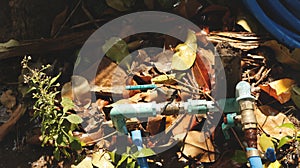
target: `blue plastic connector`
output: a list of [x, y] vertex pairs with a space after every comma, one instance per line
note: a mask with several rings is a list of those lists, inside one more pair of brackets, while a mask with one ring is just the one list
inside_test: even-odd
[[[262, 162], [260, 156], [249, 156], [248, 158], [250, 165], [251, 168], [263, 168]], [[257, 152], [257, 149], [255, 148], [246, 148], [247, 152], [249, 151], [256, 150]]]
[[276, 160], [276, 158], [275, 149], [270, 147], [266, 149], [268, 150], [265, 152], [266, 159], [267, 158], [270, 162], [275, 162]]
[[228, 132], [229, 129], [235, 126], [235, 121], [234, 117], [235, 118], [237, 114], [235, 113], [231, 113], [226, 115], [227, 121], [226, 123], [222, 123], [222, 131], [226, 140], [229, 140], [230, 138], [230, 136]]
[[[142, 140], [141, 131], [139, 130], [133, 130], [135, 131], [131, 131], [132, 136], [132, 140], [133, 142], [137, 147], [139, 151], [143, 148], [142, 144]], [[138, 165], [139, 163], [140, 168], [149, 168], [147, 161], [148, 160], [144, 157], [141, 157], [137, 159]]]

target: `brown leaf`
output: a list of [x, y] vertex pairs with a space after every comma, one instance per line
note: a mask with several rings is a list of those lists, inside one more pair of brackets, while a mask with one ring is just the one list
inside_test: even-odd
[[52, 23], [51, 33], [50, 34], [52, 38], [55, 34], [56, 34], [63, 24], [64, 23], [67, 16], [67, 12], [69, 7], [67, 5], [64, 10], [55, 16], [55, 17]]
[[1, 95], [0, 100], [1, 104], [5, 106], [6, 108], [10, 110], [11, 109], [16, 105], [16, 98], [13, 94], [12, 90], [8, 90], [6, 91]]
[[197, 82], [199, 86], [199, 87], [203, 87], [205, 89], [211, 89], [210, 77], [209, 76], [208, 72], [207, 65], [209, 65], [209, 61], [207, 59], [200, 55], [201, 54], [197, 52], [197, 54], [195, 62], [192, 68], [192, 72], [194, 76], [194, 77]]
[[256, 118], [259, 126], [263, 129], [263, 131], [272, 137], [279, 139], [287, 135], [291, 135], [290, 129], [289, 128], [281, 127], [282, 128], [278, 127], [285, 123], [291, 123], [291, 122], [284, 114], [280, 113], [279, 113], [275, 116], [268, 116], [262, 113], [260, 109], [258, 107], [255, 111]]
[[195, 0], [181, 0], [180, 4], [175, 8], [175, 11], [181, 15], [182, 16], [188, 18], [190, 18], [197, 14], [197, 13], [202, 7], [203, 6], [199, 1]]
[[155, 117], [148, 117], [147, 131], [150, 132], [151, 135], [155, 135], [162, 131], [161, 128], [164, 127], [165, 127], [165, 120], [163, 116], [159, 115]]
[[275, 98], [277, 100], [282, 104], [285, 103], [290, 100], [291, 96], [291, 88], [295, 81], [291, 79], [285, 78], [286, 79], [282, 79], [266, 84], [268, 85], [260, 85], [260, 88], [271, 96]]
[[184, 155], [192, 157], [197, 159], [201, 162], [214, 162], [215, 160], [215, 147], [214, 147], [212, 142], [208, 136], [207, 138], [203, 132], [195, 131], [189, 131], [186, 137], [184, 142], [183, 151], [182, 151]]

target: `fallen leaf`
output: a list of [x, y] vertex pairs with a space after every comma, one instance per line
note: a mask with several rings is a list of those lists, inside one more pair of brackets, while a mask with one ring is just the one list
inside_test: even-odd
[[270, 149], [270, 147], [274, 149], [274, 147], [275, 149], [274, 144], [271, 137], [269, 137], [265, 134], [262, 134], [259, 138], [259, 144], [263, 151], [264, 152], [266, 152], [269, 147]]
[[93, 152], [92, 158], [92, 162], [93, 166], [95, 166], [99, 168], [114, 168], [114, 165], [109, 161], [110, 157], [108, 153], [102, 152], [103, 153], [99, 152], [95, 152], [94, 154]]
[[196, 33], [191, 30], [188, 30], [188, 32], [186, 40], [184, 44], [180, 44], [176, 46], [175, 51], [176, 51], [172, 58], [172, 66], [171, 64], [172, 69], [177, 70], [186, 70], [188, 69], [193, 65], [196, 58], [197, 43], [197, 39], [195, 34]]
[[136, 1], [137, 0], [106, 0], [107, 5], [119, 11], [126, 11], [128, 10], [135, 5]]
[[12, 90], [8, 90], [4, 92], [3, 92], [0, 98], [0, 100], [1, 104], [5, 106], [8, 110], [11, 110], [16, 104], [16, 98], [13, 94], [13, 91]]
[[300, 109], [300, 88], [297, 86], [293, 86], [292, 89], [292, 93], [291, 97], [296, 106]]
[[163, 74], [165, 75], [160, 75], [155, 77], [151, 79], [152, 82], [158, 84], [172, 84], [176, 83], [175, 78], [175, 74]]
[[50, 34], [52, 38], [58, 31], [61, 27], [65, 21], [65, 20], [67, 17], [67, 12], [69, 8], [67, 5], [64, 10], [55, 16], [55, 17], [52, 23], [51, 33]]
[[210, 64], [209, 61], [199, 53], [197, 53], [196, 59], [194, 64], [192, 68], [192, 72], [195, 79], [199, 87], [202, 87], [206, 89], [211, 89], [211, 86], [210, 77], [208, 73], [209, 72], [207, 68], [208, 68]]
[[260, 109], [256, 108], [255, 113], [258, 124], [263, 131], [270, 136], [279, 140], [283, 137], [291, 134], [291, 129], [282, 127], [281, 129], [280, 127], [281, 125], [285, 123], [291, 123], [291, 122], [284, 114], [280, 113], [279, 113], [275, 116], [267, 116], [260, 111]]
[[182, 16], [186, 18], [190, 18], [196, 15], [200, 9], [201, 10], [203, 7], [203, 3], [202, 5], [199, 1], [195, 0], [181, 0], [179, 4], [175, 9], [176, 12], [178, 13]]
[[174, 52], [170, 50], [166, 50], [162, 52], [155, 56], [155, 58], [153, 60], [157, 61], [155, 62], [154, 63], [155, 67], [161, 72], [167, 72], [171, 70], [172, 59]]
[[182, 153], [184, 154], [191, 157], [196, 158], [201, 162], [214, 162], [215, 160], [215, 149], [212, 142], [210, 138], [205, 136], [206, 135], [202, 132], [196, 131], [189, 131], [185, 139]]
[[91, 88], [88, 81], [83, 77], [81, 76], [74, 75], [73, 77], [72, 75], [71, 82], [72, 86], [72, 90], [74, 97], [74, 101], [75, 105], [76, 105], [80, 107], [88, 108], [91, 104], [91, 91], [90, 93]]
[[283, 64], [289, 65], [292, 68], [296, 70], [300, 70], [300, 49], [298, 48], [297, 48], [292, 51], [291, 51], [286, 47], [285, 46], [280, 44], [275, 40], [271, 40], [262, 44], [262, 46], [265, 46], [270, 48], [274, 51], [275, 55], [275, 57], [277, 60], [279, 62]]
[[154, 117], [148, 117], [148, 121], [147, 128], [146, 128], [149, 133], [150, 131], [150, 135], [152, 135], [152, 136], [157, 134], [161, 132], [161, 131], [165, 129], [166, 125], [165, 126], [166, 122], [166, 118], [160, 115], [158, 115]]
[[260, 88], [271, 96], [275, 98], [277, 100], [282, 104], [285, 103], [290, 100], [291, 96], [291, 88], [295, 81], [291, 79], [285, 78], [286, 79], [282, 79], [274, 81], [264, 85], [260, 85]]
[[92, 158], [88, 157], [87, 157], [81, 161], [78, 165], [71, 165], [71, 168], [93, 168], [92, 162]]

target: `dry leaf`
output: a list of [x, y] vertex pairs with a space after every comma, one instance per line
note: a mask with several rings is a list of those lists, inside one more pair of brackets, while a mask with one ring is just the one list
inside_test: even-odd
[[196, 58], [197, 43], [197, 39], [195, 34], [196, 33], [191, 30], [188, 30], [188, 33], [187, 38], [184, 44], [181, 44], [177, 45], [175, 49], [176, 53], [173, 55], [172, 60], [172, 66], [171, 64], [172, 69], [177, 70], [186, 70], [190, 68], [193, 65]]
[[198, 11], [202, 9], [203, 5], [199, 1], [195, 0], [181, 0], [180, 4], [175, 8], [176, 9], [174, 10], [182, 16], [186, 18], [190, 18], [194, 16], [198, 13]]
[[12, 90], [8, 90], [3, 93], [2, 94], [0, 98], [0, 100], [1, 104], [5, 106], [7, 109], [11, 110], [16, 104], [16, 98], [13, 94]]
[[71, 168], [93, 168], [92, 162], [92, 158], [88, 157], [87, 157], [81, 161], [78, 165], [71, 165]]
[[271, 96], [275, 98], [277, 100], [282, 104], [285, 103], [290, 100], [291, 96], [291, 88], [295, 81], [291, 79], [285, 78], [286, 79], [282, 79], [266, 84], [268, 85], [260, 85], [260, 88]]
[[[201, 162], [214, 162], [215, 160], [215, 148], [210, 138], [205, 136], [206, 135], [202, 132], [196, 131], [189, 131], [184, 142], [183, 153], [184, 154], [187, 156], [189, 156], [197, 159]], [[179, 136], [176, 137], [180, 137], [180, 134]], [[185, 134], [186, 133], [182, 134], [185, 135]]]
[[276, 58], [278, 62], [288, 65], [292, 68], [296, 70], [300, 70], [300, 49], [298, 48], [294, 49], [292, 52], [287, 48], [283, 45], [279, 44], [278, 42], [274, 40], [271, 40], [266, 42], [261, 46], [266, 46], [271, 48], [274, 51], [275, 55]]
[[64, 10], [55, 16], [55, 17], [52, 23], [51, 33], [50, 34], [52, 38], [58, 31], [61, 27], [65, 21], [65, 20], [67, 17], [67, 12], [69, 7], [67, 5]]
[[199, 87], [202, 87], [206, 89], [210, 89], [211, 88], [210, 77], [208, 73], [208, 68], [207, 70], [208, 65], [210, 65], [209, 61], [204, 57], [201, 56], [198, 52], [196, 58], [195, 63], [192, 68], [193, 75], [195, 79], [196, 80]]
[[165, 127], [165, 118], [163, 116], [159, 115], [158, 115], [154, 117], [148, 117], [147, 131], [150, 132], [150, 133], [152, 136], [157, 134], [162, 131], [161, 128], [164, 127]]
[[263, 131], [272, 137], [277, 138], [275, 139], [280, 139], [285, 136], [290, 135], [291, 133], [289, 128], [281, 127], [282, 128], [278, 127], [285, 123], [291, 123], [290, 120], [284, 115], [285, 114], [279, 113], [275, 116], [267, 116], [265, 115], [257, 108], [255, 111], [256, 118], [259, 126], [263, 129]]
[[90, 93], [91, 88], [88, 81], [83, 77], [81, 76], [73, 75], [71, 79], [72, 90], [74, 98], [74, 102], [77, 106], [86, 108], [87, 109], [91, 104], [91, 91]]
[[95, 152], [94, 154], [93, 152], [92, 158], [92, 162], [93, 166], [95, 166], [99, 168], [114, 168], [114, 165], [109, 161], [110, 157], [108, 153], [103, 153], [105, 152], [99, 153], [101, 152]]

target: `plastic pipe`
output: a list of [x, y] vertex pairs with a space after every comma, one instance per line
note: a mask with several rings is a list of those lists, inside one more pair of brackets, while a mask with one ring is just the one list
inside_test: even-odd
[[[143, 147], [142, 144], [142, 140], [141, 131], [139, 130], [133, 130], [135, 131], [131, 131], [132, 136], [132, 140], [135, 145], [137, 146], [139, 152], [140, 151], [141, 151]], [[140, 157], [137, 159], [138, 165], [139, 163], [140, 168], [149, 168], [146, 157]]]
[[263, 11], [258, 4], [256, 0], [243, 0], [244, 4], [245, 4], [260, 23], [274, 36], [281, 42], [292, 48], [300, 48], [299, 35], [288, 30], [277, 24], [270, 19]]
[[127, 90], [140, 90], [153, 89], [158, 87], [154, 84], [147, 84], [145, 85], [129, 85], [124, 88]]
[[248, 162], [249, 160], [250, 166], [252, 168], [261, 168], [263, 167], [261, 159], [258, 153], [258, 150], [255, 148], [246, 148], [247, 152]]
[[121, 133], [128, 134], [127, 128], [126, 127], [126, 123], [125, 119], [127, 118], [142, 117], [146, 117], [155, 116], [156, 114], [156, 103], [154, 102], [150, 103], [146, 103], [130, 104], [121, 104], [114, 106], [110, 112], [110, 116], [114, 126], [116, 127], [117, 131]]
[[[279, 0], [264, 0], [263, 3], [268, 5], [268, 8], [271, 9], [272, 9], [273, 13], [277, 20], [282, 20], [287, 26], [284, 27], [290, 27], [298, 32], [300, 32], [300, 20], [291, 13], [286, 7], [281, 4]], [[299, 5], [298, 7], [300, 7]]]

